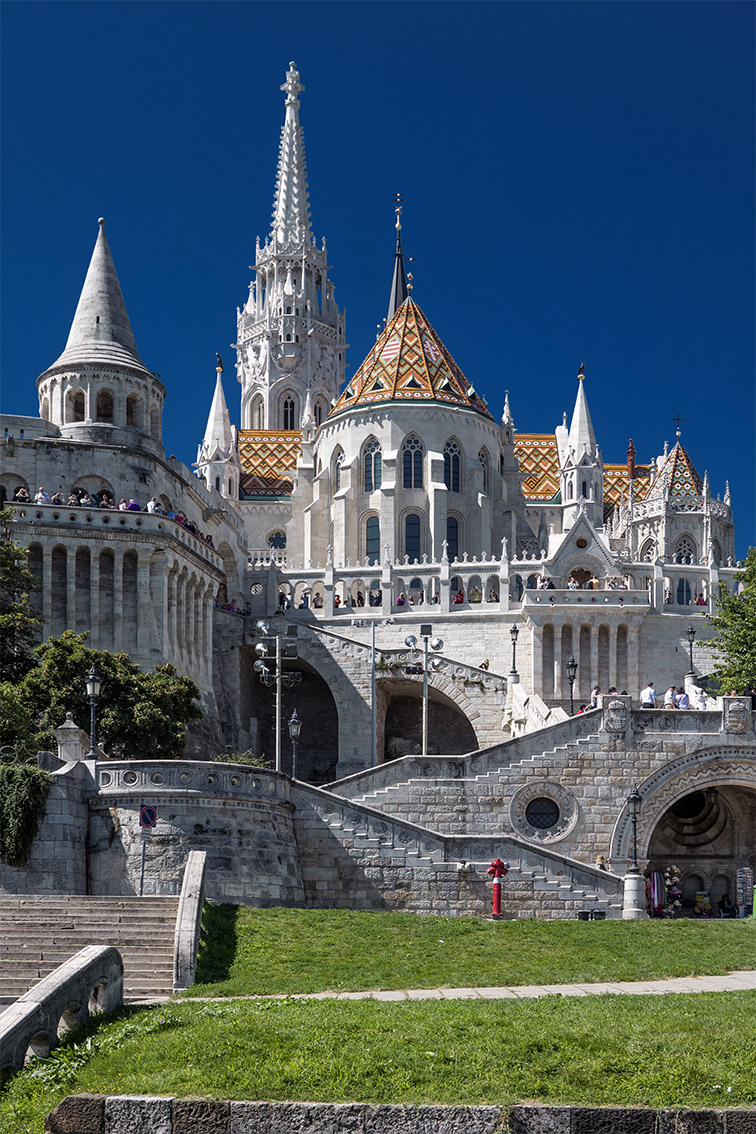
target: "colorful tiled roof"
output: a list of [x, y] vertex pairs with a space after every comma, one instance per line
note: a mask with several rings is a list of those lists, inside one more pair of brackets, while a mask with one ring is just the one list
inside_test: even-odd
[[471, 386], [417, 304], [409, 296], [397, 310], [338, 400], [330, 416], [342, 413], [355, 407], [391, 402], [430, 402], [472, 409], [490, 419], [491, 415]]
[[703, 482], [686, 451], [678, 441], [665, 460], [647, 494], [647, 500], [662, 500], [667, 492], [671, 503], [677, 501], [683, 503], [702, 502], [702, 494]]
[[290, 495], [293, 489], [297, 458], [302, 448], [302, 435], [300, 430], [287, 431], [239, 430], [238, 435], [238, 444], [241, 467], [241, 498], [276, 498]]
[[555, 434], [534, 434], [516, 433], [514, 438], [515, 452], [523, 479], [523, 491], [526, 499], [536, 501], [553, 500], [560, 491], [559, 462]]
[[[628, 496], [630, 480], [628, 474], [627, 463], [614, 465], [604, 465], [604, 506], [617, 506]], [[633, 480], [634, 497], [637, 502], [645, 498], [649, 487], [651, 471], [649, 467], [635, 464], [635, 476]]]

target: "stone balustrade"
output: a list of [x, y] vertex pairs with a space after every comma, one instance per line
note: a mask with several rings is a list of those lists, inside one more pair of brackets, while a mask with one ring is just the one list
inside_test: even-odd
[[186, 990], [194, 983], [206, 886], [206, 853], [202, 851], [190, 851], [185, 866], [177, 916], [174, 949], [174, 992]]
[[19, 1070], [30, 1057], [46, 1057], [63, 1035], [95, 1012], [112, 1011], [123, 1004], [123, 964], [119, 951], [112, 946], [86, 946], [38, 983], [0, 1014], [0, 1073]]

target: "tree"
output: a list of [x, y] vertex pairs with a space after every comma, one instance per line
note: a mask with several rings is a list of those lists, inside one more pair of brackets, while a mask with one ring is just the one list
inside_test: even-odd
[[[86, 677], [93, 664], [102, 681], [97, 711], [98, 739], [111, 757], [125, 759], [173, 759], [183, 757], [187, 722], [203, 717], [198, 704], [199, 692], [194, 682], [167, 663], [148, 673], [142, 672], [127, 654], [94, 650], [86, 645], [88, 635], [67, 631], [58, 638], [52, 638], [34, 650], [35, 665], [18, 686], [18, 700], [37, 721], [37, 732], [31, 736], [23, 736], [23, 721], [12, 738], [5, 738], [0, 723], [0, 743], [27, 743], [38, 748], [55, 748], [53, 730], [62, 724], [67, 712], [72, 712], [75, 722], [88, 730], [90, 713], [86, 689]], [[22, 721], [17, 710], [13, 719]]]
[[11, 509], [0, 510], [0, 680], [15, 682], [20, 680], [33, 666], [32, 650], [43, 622], [31, 605], [30, 594], [38, 588], [37, 580], [27, 566], [28, 552], [10, 537], [9, 523], [13, 514]]
[[718, 602], [716, 615], [712, 620], [714, 635], [712, 643], [717, 659], [713, 674], [719, 681], [723, 692], [729, 692], [732, 688], [743, 694], [752, 687], [756, 689], [756, 548], [751, 548], [745, 561], [743, 570], [735, 576], [736, 594], [723, 593]]

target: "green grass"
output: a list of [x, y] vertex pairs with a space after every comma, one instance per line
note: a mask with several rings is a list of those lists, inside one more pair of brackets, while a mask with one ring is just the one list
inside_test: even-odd
[[391, 1003], [277, 1000], [206, 1004], [177, 1002], [103, 1023], [95, 1035], [16, 1075], [0, 1098], [0, 1128], [6, 1134], [39, 1134], [44, 1116], [66, 1094], [81, 1092], [193, 1096], [245, 1099], [421, 1103], [509, 1104], [522, 1101], [562, 1104], [691, 1107], [756, 1105], [753, 1052], [756, 1045], [756, 992], [679, 996], [548, 998], [537, 1000]]
[[332, 910], [255, 909], [229, 906], [206, 907], [197, 983], [188, 996], [218, 996], [346, 990], [481, 986], [634, 980], [702, 974], [714, 975], [756, 968], [756, 921], [615, 921], [593, 922], [531, 920], [495, 923], [479, 918], [419, 917], [415, 915]]

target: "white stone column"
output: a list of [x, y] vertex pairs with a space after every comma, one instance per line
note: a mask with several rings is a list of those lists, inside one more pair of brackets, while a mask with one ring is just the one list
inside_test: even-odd
[[616, 688], [618, 684], [618, 627], [613, 621], [609, 626], [609, 666], [608, 687], [612, 687]]
[[629, 920], [641, 919], [647, 916], [645, 896], [645, 879], [642, 874], [630, 872], [623, 877], [623, 898], [622, 919]]
[[639, 648], [640, 626], [628, 626], [628, 657], [627, 661], [628, 677], [628, 693], [636, 699], [647, 678], [641, 676], [639, 669]]
[[89, 644], [94, 648], [100, 648], [99, 618], [100, 614], [100, 552], [95, 544], [90, 557], [90, 635]]
[[115, 653], [123, 650], [123, 551], [120, 547], [115, 551], [114, 562], [113, 593], [113, 649]]
[[589, 699], [594, 686], [599, 683], [599, 628], [593, 624], [590, 628], [590, 667], [591, 671], [588, 682], [583, 684], [583, 695], [585, 700]]
[[137, 609], [134, 613], [137, 618], [137, 650], [140, 656], [147, 656], [150, 650], [153, 620], [157, 618], [157, 613], [154, 609], [151, 595], [150, 580], [150, 561], [148, 555], [140, 555], [138, 560], [137, 575]]
[[91, 378], [86, 379], [85, 406], [85, 415], [87, 423], [96, 421], [96, 392]]
[[45, 638], [52, 633], [52, 609], [53, 591], [52, 568], [52, 548], [47, 544], [43, 547], [42, 556], [42, 577], [41, 581], [42, 607], [42, 614], [44, 621]]

